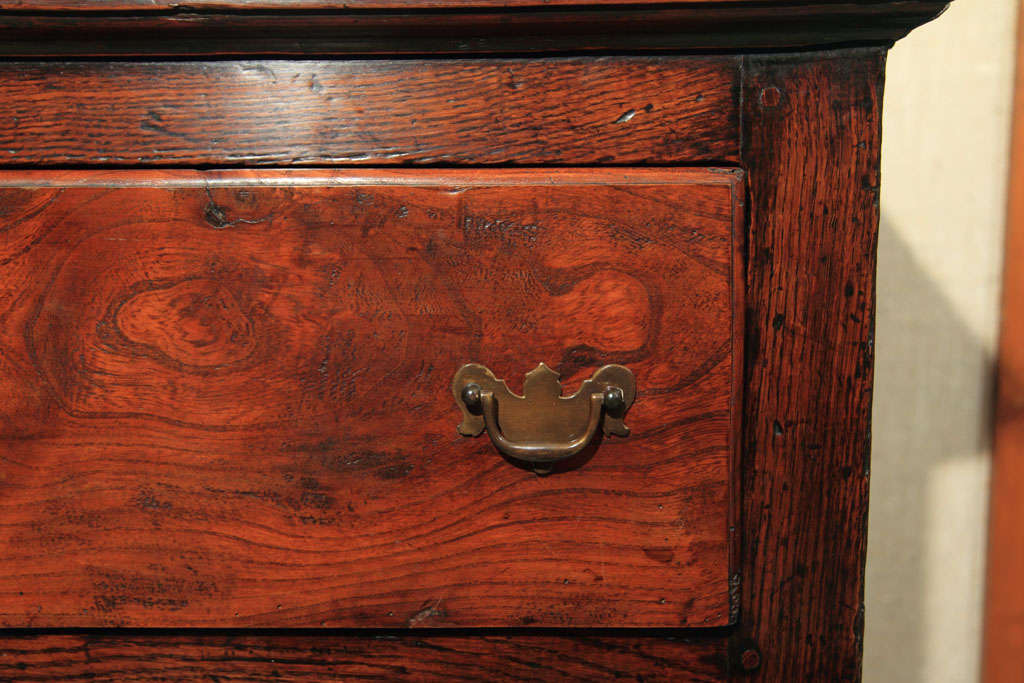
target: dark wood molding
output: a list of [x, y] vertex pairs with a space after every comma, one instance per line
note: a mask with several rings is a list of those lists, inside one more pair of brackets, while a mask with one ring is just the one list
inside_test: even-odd
[[[758, 4], [765, 6], [813, 7], [846, 2], [850, 0], [104, 0], [100, 3], [95, 0], [0, 0], [0, 10], [27, 11], [76, 11], [96, 13], [115, 11], [157, 12], [186, 11], [197, 9], [238, 11], [243, 10], [364, 10], [368, 9], [398, 11], [491, 9], [496, 10], [559, 7], [573, 8], [621, 6], [645, 7], [649, 8], [670, 5], [704, 8], [715, 7], [740, 7]], [[904, 0], [857, 0], [863, 4], [896, 5]]]
[[615, 52], [660, 53], [676, 51], [754, 51], [864, 45], [888, 45], [945, 10], [947, 0], [907, 0], [819, 2], [688, 2], [671, 4], [574, 6], [474, 8], [467, 3], [426, 3], [426, 8], [411, 12], [411, 3], [357, 2], [344, 4], [365, 9], [336, 10], [342, 3], [304, 2], [290, 6], [304, 8], [281, 11], [282, 3], [230, 2], [180, 4], [167, 2], [145, 3], [128, 0], [103, 4], [105, 12], [92, 9], [97, 3], [69, 2], [0, 2], [0, 56], [30, 58], [48, 57], [231, 56], [249, 55], [280, 56], [381, 55], [545, 54]]

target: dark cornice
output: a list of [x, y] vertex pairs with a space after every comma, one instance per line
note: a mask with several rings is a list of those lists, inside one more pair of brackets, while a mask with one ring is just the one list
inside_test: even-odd
[[840, 46], [887, 45], [943, 12], [947, 0], [740, 2], [714, 1], [695, 3], [496, 8], [492, 9], [356, 10], [266, 10], [257, 4], [234, 0], [242, 9], [183, 8], [109, 12], [86, 9], [42, 12], [25, 6], [50, 6], [54, 3], [0, 3], [0, 16], [0, 57], [29, 57], [264, 56], [398, 55], [657, 53], [688, 51], [741, 52], [830, 48]]

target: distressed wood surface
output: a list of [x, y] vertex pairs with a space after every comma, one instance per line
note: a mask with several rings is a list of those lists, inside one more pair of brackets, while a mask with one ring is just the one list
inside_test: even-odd
[[[752, 50], [810, 48], [857, 44], [887, 45], [936, 15], [946, 6], [945, 0], [901, 0], [897, 2], [727, 2], [659, 4], [571, 5], [555, 1], [539, 8], [520, 3], [514, 7], [461, 3], [440, 11], [422, 2], [396, 12], [397, 3], [351, 3], [346, 11], [303, 11], [299, 9], [337, 9], [338, 3], [243, 3], [234, 7], [219, 3], [185, 8], [157, 3], [53, 3], [60, 13], [0, 10], [0, 57], [64, 56], [287, 55], [532, 54]], [[79, 11], [99, 7], [122, 7], [120, 13]]]
[[286, 683], [290, 681], [329, 680], [362, 680], [527, 681], [581, 681], [618, 680], [707, 683], [723, 680], [727, 662], [722, 639], [594, 634], [573, 637], [562, 633], [523, 634], [366, 636], [325, 634], [180, 633], [109, 632], [67, 635], [28, 635], [0, 638], [0, 678], [15, 683], [42, 681], [141, 682], [206, 680]]
[[875, 256], [878, 216], [880, 113], [885, 53], [874, 50], [849, 50], [829, 53], [751, 57], [745, 62], [744, 161], [749, 174], [750, 232], [748, 240], [742, 512], [743, 541], [741, 626], [734, 646], [752, 665], [761, 664], [754, 678], [765, 681], [856, 681], [861, 670], [873, 348]]
[[[738, 274], [733, 235], [744, 212], [735, 171], [608, 171], [305, 173], [66, 173], [56, 179], [43, 171], [0, 174], [0, 349], [0, 624], [8, 627], [133, 626], [719, 626], [730, 622], [730, 463], [735, 422]], [[487, 439], [459, 437], [450, 381], [461, 364], [481, 361], [518, 390], [524, 373], [542, 360], [561, 373], [569, 392], [601, 365], [619, 362], [634, 371], [640, 393], [628, 417], [631, 437], [603, 439], [574, 470], [542, 478], [502, 460]]]
[[738, 59], [730, 57], [669, 58], [425, 61], [285, 61], [161, 63], [0, 63], [0, 165], [267, 165], [529, 164], [662, 163], [704, 160], [730, 160], [738, 158]]

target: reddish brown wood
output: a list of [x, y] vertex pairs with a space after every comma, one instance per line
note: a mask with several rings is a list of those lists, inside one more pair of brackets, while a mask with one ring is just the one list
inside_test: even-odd
[[529, 164], [658, 163], [705, 160], [735, 160], [738, 156], [738, 58], [640, 58], [609, 61], [599, 59], [422, 61], [289, 61], [182, 63], [0, 63], [0, 164], [37, 165], [181, 165], [330, 164], [391, 165], [417, 163]]
[[[5, 241], [0, 256], [0, 446], [4, 462], [0, 484], [0, 624], [21, 627], [115, 626], [718, 626], [730, 622], [730, 459], [736, 416], [734, 346], [739, 329], [735, 231], [743, 214], [737, 172], [712, 170], [484, 172], [65, 174], [9, 172], [0, 176]], [[578, 469], [542, 478], [504, 462], [486, 439], [460, 438], [449, 382], [465, 362], [482, 362], [516, 387], [539, 360], [558, 370], [570, 389], [607, 362], [626, 365], [636, 374], [640, 397], [629, 413], [630, 438], [603, 440]]]
[[564, 681], [631, 680], [706, 683], [723, 680], [726, 665], [723, 641], [718, 638], [699, 639], [656, 636], [598, 635], [570, 637], [564, 634], [468, 635], [363, 636], [324, 634], [285, 635], [184, 633], [180, 634], [110, 633], [8, 637], [0, 639], [0, 679], [18, 682], [41, 681], [139, 682], [208, 680], [276, 682], [322, 680]]
[[[357, 11], [304, 11], [300, 8], [337, 8], [339, 3], [229, 2], [177, 10], [166, 3], [105, 3], [22, 4], [19, 8], [53, 7], [80, 10], [61, 14], [0, 11], [0, 55], [7, 56], [273, 55], [408, 54], [535, 54], [638, 51], [803, 49], [856, 44], [888, 44], [906, 34], [911, 28], [932, 18], [945, 7], [945, 0], [902, 0], [895, 2], [730, 2], [658, 4], [583, 4], [561, 0], [539, 7], [518, 3], [512, 8], [495, 3], [453, 3], [443, 12], [430, 11], [439, 5], [428, 3], [402, 3], [369, 2], [352, 4]], [[86, 11], [95, 8], [122, 7], [122, 13]]]
[[748, 253], [742, 515], [743, 541], [741, 626], [735, 648], [760, 650], [758, 681], [854, 681], [860, 678], [873, 348], [874, 280], [878, 209], [879, 134], [884, 55], [881, 50], [850, 50], [831, 53], [750, 57], [745, 62], [744, 107], [744, 160], [749, 173], [750, 223]]
[[1015, 93], [1003, 283], [1001, 334], [998, 355], [998, 381], [991, 479], [984, 646], [983, 651], [983, 680], [987, 683], [1024, 683], [1024, 666], [1020, 657], [1024, 647], [1024, 510], [1024, 10], [1019, 16]]
[[[0, 644], [0, 678], [7, 680], [356, 679], [722, 680], [747, 674], [765, 681], [855, 680], [859, 677], [879, 98], [882, 50], [738, 58], [727, 53], [890, 43], [944, 8], [941, 0], [626, 2], [431, 0], [427, 3], [315, 0], [114, 0], [0, 0], [0, 56], [53, 59], [0, 64], [0, 166], [28, 167], [331, 165], [744, 165], [752, 174], [747, 358], [743, 473], [722, 484], [705, 453], [695, 460], [609, 439], [572, 478], [537, 480], [497, 459], [484, 442], [469, 444], [469, 458], [440, 457], [467, 447], [449, 432], [415, 445], [403, 425], [442, 424], [428, 409], [394, 412], [401, 400], [343, 368], [374, 364], [402, 328], [420, 333], [394, 374], [430, 378], [441, 371], [415, 358], [454, 356], [463, 347], [445, 342], [485, 323], [513, 338], [496, 370], [514, 379], [527, 369], [511, 362], [537, 346], [509, 318], [455, 317], [456, 293], [487, 291], [477, 273], [511, 253], [527, 273], [544, 271], [549, 287], [528, 299], [516, 280], [493, 298], [535, 313], [586, 289], [543, 257], [526, 261], [534, 220], [485, 225], [423, 220], [394, 234], [384, 227], [470, 199], [530, 216], [552, 205], [555, 192], [521, 184], [518, 172], [488, 171], [488, 185], [446, 192], [402, 172], [345, 173], [350, 184], [330, 188], [312, 171], [259, 188], [261, 173], [18, 171], [0, 195], [0, 398], [0, 409], [32, 420], [0, 420], [0, 602], [15, 601], [14, 624], [375, 625], [386, 608], [394, 631], [8, 631]], [[663, 268], [676, 253], [661, 243], [679, 215], [726, 230], [721, 208], [700, 189], [609, 199], [631, 173], [604, 170], [605, 188], [583, 190], [547, 255], [576, 264], [609, 249], [609, 272], [583, 281], [608, 283], [624, 271], [674, 305], [656, 311], [659, 321], [721, 279], [726, 256], [715, 241], [687, 241], [679, 253], [712, 255], [687, 267], [719, 269], [698, 282]], [[495, 622], [496, 605], [505, 599], [504, 625], [623, 625], [622, 604], [649, 625], [679, 606], [699, 565], [721, 568], [731, 547], [722, 525], [693, 563], [671, 573], [662, 547], [640, 545], [662, 524], [691, 541], [727, 519], [728, 488], [743, 484], [742, 579], [728, 583], [738, 626], [696, 631], [613, 633], [583, 629], [405, 633], [406, 628]], [[449, 554], [457, 576], [435, 572], [438, 549], [477, 541], [459, 530], [482, 528], [503, 542], [525, 528], [520, 522], [539, 500], [574, 526], [565, 546], [539, 551], [561, 574], [530, 574], [531, 592], [494, 589], [508, 577]], [[625, 300], [617, 327], [572, 318], [557, 332], [567, 338], [631, 329], [652, 339], [633, 359], [700, 357], [725, 323], [715, 315], [634, 327], [638, 302], [624, 281], [593, 296]], [[331, 547], [364, 549], [386, 513], [389, 529], [423, 527], [431, 533], [403, 547], [383, 538], [380, 552], [410, 560], [411, 575], [384, 574]], [[579, 553], [581, 528], [628, 539], [601, 549], [605, 563], [627, 568], [647, 546], [641, 568], [588, 584], [575, 573], [597, 553]], [[345, 451], [347, 442], [318, 437], [341, 426], [369, 443], [371, 425], [337, 419], [342, 404], [386, 421], [392, 450]], [[598, 354], [577, 345], [562, 367], [576, 380], [623, 349]], [[315, 324], [345, 314], [379, 331], [380, 338], [332, 335]], [[674, 409], [665, 435], [713, 424], [699, 439], [737, 429]], [[414, 274], [377, 280], [347, 299], [330, 296], [348, 272]], [[437, 493], [442, 476], [479, 495], [461, 509]], [[651, 400], [699, 400], [704, 387], [683, 382]], [[490, 556], [516, 560], [538, 548], [520, 538], [515, 549], [495, 544]], [[159, 264], [188, 264], [201, 278], [162, 277]], [[617, 55], [668, 51], [673, 57], [535, 58], [539, 55]], [[146, 55], [216, 57], [202, 62], [139, 62]], [[437, 591], [469, 575], [469, 600]], [[241, 370], [254, 357], [268, 370], [269, 386]], [[366, 214], [346, 231], [329, 222], [360, 207]], [[605, 474], [629, 477], [630, 496], [619, 495]], [[720, 392], [729, 374], [718, 365], [705, 374]], [[54, 200], [11, 227], [4, 216], [31, 214], [39, 196]], [[110, 55], [135, 60], [68, 62], [63, 57]], [[323, 55], [323, 61], [267, 61], [275, 56]], [[418, 503], [394, 513], [393, 490]], [[395, 610], [366, 594], [395, 592]], [[481, 53], [502, 59], [422, 59]], [[632, 229], [611, 234], [610, 225], [624, 216]], [[672, 482], [695, 475], [702, 484], [683, 489]], [[267, 326], [282, 309], [294, 312], [278, 327]], [[350, 591], [335, 602], [316, 602], [333, 590]], [[684, 50], [714, 51], [717, 57], [678, 56]], [[131, 291], [136, 275], [156, 285]], [[218, 622], [228, 604], [248, 605]], [[641, 460], [613, 457], [635, 449]], [[455, 527], [437, 520], [459, 513]]]

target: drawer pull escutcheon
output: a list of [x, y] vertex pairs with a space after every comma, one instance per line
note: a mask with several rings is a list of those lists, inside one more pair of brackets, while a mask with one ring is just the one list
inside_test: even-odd
[[452, 386], [454, 397], [464, 417], [457, 430], [464, 436], [478, 437], [485, 429], [498, 451], [508, 458], [528, 465], [538, 474], [549, 474], [556, 463], [566, 461], [586, 450], [601, 429], [605, 435], [628, 436], [629, 430], [623, 422], [626, 413], [634, 401], [636, 392], [634, 375], [627, 367], [606, 364], [585, 381], [575, 394], [564, 398], [558, 374], [542, 363], [525, 375], [523, 396], [515, 395], [507, 386], [504, 380], [498, 379], [483, 365], [473, 363], [462, 366], [455, 375]]

